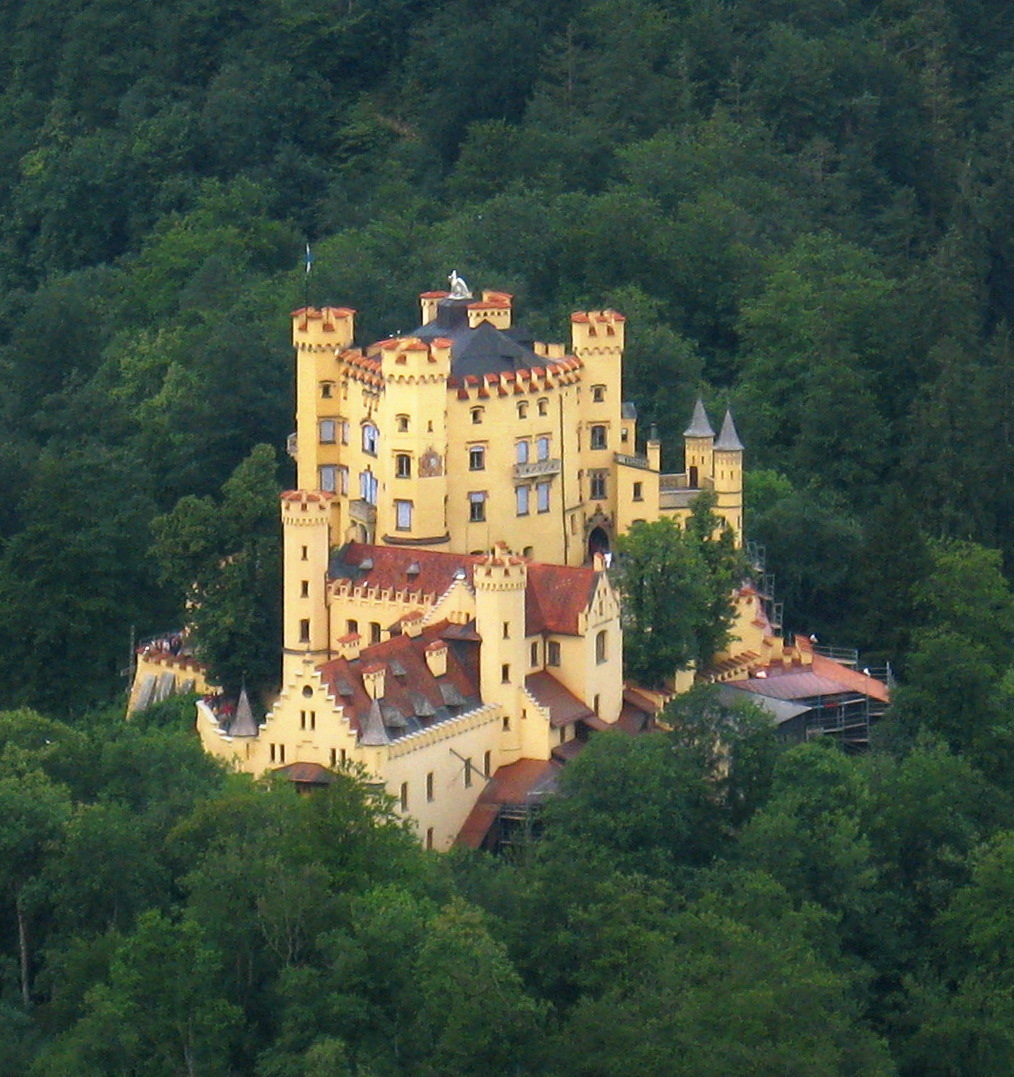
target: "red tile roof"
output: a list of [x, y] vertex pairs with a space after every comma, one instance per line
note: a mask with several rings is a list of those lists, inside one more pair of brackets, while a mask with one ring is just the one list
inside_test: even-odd
[[547, 632], [574, 635], [578, 634], [578, 617], [590, 605], [601, 577], [595, 569], [588, 567], [570, 567], [532, 562], [528, 570], [529, 585], [526, 594], [526, 618], [528, 634]]
[[813, 672], [834, 679], [852, 691], [867, 695], [882, 702], [889, 702], [890, 696], [887, 685], [874, 678], [819, 654], [813, 653]]
[[559, 768], [551, 762], [531, 759], [521, 759], [514, 763], [500, 768], [487, 783], [476, 804], [461, 829], [455, 842], [456, 845], [471, 848], [479, 848], [496, 818], [500, 806], [506, 804], [521, 804], [554, 787]]
[[572, 693], [551, 674], [543, 671], [527, 676], [525, 683], [526, 687], [539, 703], [550, 710], [550, 724], [554, 727], [564, 726], [582, 719], [590, 721], [597, 718], [593, 711]]
[[[337, 658], [318, 666], [323, 681], [336, 700], [343, 705], [353, 730], [361, 734], [372, 701], [363, 684], [363, 675], [380, 667], [385, 669], [383, 702], [397, 708], [406, 718], [415, 715], [418, 707], [410, 692], [426, 698], [433, 710], [446, 706], [440, 684], [453, 686], [461, 696], [476, 701], [480, 698], [478, 656], [469, 645], [447, 647], [447, 673], [439, 678], [432, 676], [424, 653], [435, 644], [441, 645], [440, 634], [448, 628], [448, 621], [427, 627], [418, 637], [398, 636], [364, 649], [356, 659]], [[405, 672], [401, 674], [392, 671], [392, 662]], [[431, 719], [420, 718], [421, 725], [433, 724]]]
[[[486, 559], [484, 555], [456, 554], [410, 548], [389, 547], [352, 543], [343, 549], [332, 567], [333, 578], [343, 578], [343, 568], [358, 569], [364, 560], [371, 559], [373, 567], [353, 575], [356, 586], [366, 586], [380, 590], [405, 591], [439, 598], [449, 589], [459, 571], [464, 572], [466, 580], [471, 584], [475, 565]], [[572, 567], [530, 562], [528, 566], [528, 586], [526, 590], [526, 634], [532, 635], [545, 632], [578, 635], [578, 618], [592, 600], [601, 575], [591, 567]], [[419, 571], [410, 576], [407, 569], [415, 563]]]

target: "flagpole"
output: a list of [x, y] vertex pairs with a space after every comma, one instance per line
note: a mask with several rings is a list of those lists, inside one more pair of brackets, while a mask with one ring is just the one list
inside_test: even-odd
[[310, 275], [314, 259], [309, 241], [307, 240], [305, 247], [304, 302], [304, 308], [309, 310], [309, 297]]

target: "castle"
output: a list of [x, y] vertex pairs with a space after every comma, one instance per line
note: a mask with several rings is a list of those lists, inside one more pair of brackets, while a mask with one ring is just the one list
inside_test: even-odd
[[412, 334], [355, 347], [353, 310], [339, 307], [302, 308], [291, 316], [296, 360], [296, 432], [290, 439], [298, 487], [281, 495], [284, 560], [282, 685], [278, 698], [261, 723], [243, 706], [226, 717], [200, 703], [197, 728], [208, 751], [250, 772], [281, 771], [306, 787], [328, 781], [333, 768], [357, 762], [387, 788], [429, 848], [446, 849], [461, 836], [478, 845], [499, 805], [551, 786], [556, 765], [577, 753], [591, 732], [616, 726], [633, 730], [649, 725], [657, 700], [623, 683], [621, 607], [607, 570], [615, 539], [638, 521], [686, 517], [697, 494], [714, 491], [716, 513], [742, 538], [742, 445], [728, 413], [717, 437], [699, 401], [685, 434], [685, 471], [661, 474], [659, 441], [653, 430], [639, 453], [635, 408], [621, 396], [625, 319], [612, 309], [571, 315], [571, 345], [537, 343], [513, 321], [512, 296], [487, 290], [476, 300], [455, 273], [449, 291], [422, 294], [420, 325]]

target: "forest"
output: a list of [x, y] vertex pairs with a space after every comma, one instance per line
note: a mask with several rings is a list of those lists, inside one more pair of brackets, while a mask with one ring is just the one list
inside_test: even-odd
[[[996, 1074], [1014, 1071], [1011, 800], [1014, 744], [1014, 486], [1010, 411], [1014, 390], [1014, 9], [998, 0], [392, 0], [125, 3], [121, 0], [0, 0], [0, 796], [5, 802], [0, 858], [0, 1071], [49, 1075], [585, 1074]], [[614, 306], [628, 317], [625, 395], [661, 433], [665, 466], [680, 468], [681, 432], [698, 394], [715, 414], [729, 404], [747, 448], [747, 537], [762, 549], [790, 630], [813, 632], [898, 672], [895, 706], [868, 756], [853, 759], [816, 744], [781, 752], [752, 715], [726, 715], [706, 693], [680, 703], [675, 732], [628, 743], [601, 736], [566, 774], [564, 795], [546, 809], [544, 836], [518, 863], [424, 855], [361, 775], [314, 801], [216, 771], [187, 733], [186, 700], [127, 727], [121, 719], [132, 642], [179, 626], [191, 584], [225, 563], [231, 634], [271, 663], [277, 654], [277, 490], [291, 483], [292, 369], [287, 315], [306, 301], [355, 307], [362, 341], [414, 328], [418, 292], [441, 287], [454, 266], [475, 286], [512, 291], [521, 319], [543, 339], [564, 340], [570, 311]], [[715, 729], [732, 751], [729, 775], [715, 779]]]

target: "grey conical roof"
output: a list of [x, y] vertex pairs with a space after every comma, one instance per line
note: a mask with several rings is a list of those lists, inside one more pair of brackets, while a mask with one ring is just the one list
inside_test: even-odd
[[744, 447], [739, 438], [730, 410], [727, 409], [720, 434], [714, 446], [715, 450], [732, 451], [743, 451]]
[[684, 432], [684, 437], [711, 438], [715, 436], [701, 398], [697, 398], [690, 424]]
[[361, 746], [382, 746], [391, 743], [384, 724], [380, 704], [377, 699], [373, 699], [361, 731], [360, 742]]
[[253, 715], [252, 710], [245, 687], [243, 687], [240, 693], [235, 714], [229, 728], [229, 735], [233, 737], [253, 737], [258, 735], [258, 725]]

